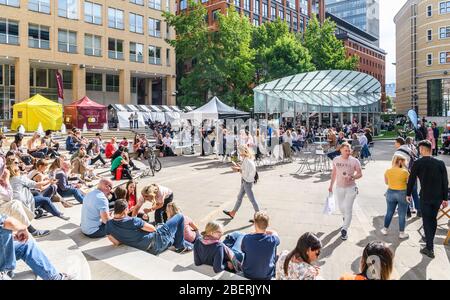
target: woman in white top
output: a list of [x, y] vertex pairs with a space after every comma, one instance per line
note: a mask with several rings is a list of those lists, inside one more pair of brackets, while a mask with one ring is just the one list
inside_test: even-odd
[[[254, 156], [252, 152], [247, 145], [241, 145], [239, 148], [240, 156], [242, 159], [241, 165], [234, 164], [232, 168], [235, 172], [241, 172], [241, 187], [234, 207], [232, 211], [227, 211], [225, 210], [222, 212], [232, 218], [234, 218], [242, 203], [242, 199], [246, 193], [253, 206], [255, 212], [259, 212], [259, 207], [252, 190], [253, 184], [256, 183], [256, 166], [254, 160]], [[252, 218], [249, 222], [253, 222]]]
[[278, 259], [276, 267], [276, 280], [314, 280], [318, 279], [319, 272], [319, 268], [311, 264], [318, 259], [322, 247], [321, 242], [313, 233], [306, 233], [300, 237], [298, 241], [295, 249], [290, 252], [286, 251], [282, 252]]
[[[149, 202], [152, 204], [151, 208], [147, 208], [143, 209], [145, 215], [153, 211], [155, 212], [155, 224], [166, 222], [168, 218], [166, 211], [167, 204], [173, 201], [173, 192], [169, 188], [159, 185], [155, 184], [151, 184], [151, 185], [144, 187], [141, 193], [142, 197], [138, 200], [136, 205], [133, 210], [132, 215], [134, 217], [138, 215], [141, 208], [145, 202]], [[144, 220], [149, 218], [143, 217]]]

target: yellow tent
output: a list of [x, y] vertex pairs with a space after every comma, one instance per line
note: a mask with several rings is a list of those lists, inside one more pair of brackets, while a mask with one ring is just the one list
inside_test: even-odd
[[32, 97], [13, 106], [13, 118], [11, 128], [13, 130], [17, 130], [21, 124], [24, 126], [26, 131], [34, 131], [38, 129], [39, 123], [41, 123], [44, 130], [60, 130], [63, 120], [63, 106], [40, 95], [41, 94], [37, 94]]

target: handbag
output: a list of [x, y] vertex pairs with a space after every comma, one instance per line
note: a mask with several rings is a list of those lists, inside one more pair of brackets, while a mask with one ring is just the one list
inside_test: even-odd
[[335, 210], [335, 199], [333, 193], [329, 193], [329, 194], [326, 199], [325, 202], [323, 213], [327, 215], [332, 215]]

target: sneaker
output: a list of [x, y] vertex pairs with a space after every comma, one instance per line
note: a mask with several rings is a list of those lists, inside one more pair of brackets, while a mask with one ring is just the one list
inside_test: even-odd
[[426, 248], [422, 248], [420, 251], [420, 253], [425, 255], [432, 259], [436, 258], [435, 257], [434, 252], [433, 250], [430, 250], [425, 247]]
[[13, 279], [9, 276], [7, 271], [3, 271], [1, 272], [0, 273], [0, 280], [11, 280]]
[[409, 237], [409, 235], [408, 234], [404, 232], [400, 232], [399, 237], [399, 239], [408, 239]]
[[132, 170], [134, 171], [138, 171], [141, 169], [137, 167], [133, 167]]
[[348, 239], [348, 235], [346, 230], [342, 229], [341, 232], [341, 239], [345, 241], [346, 240]]
[[388, 229], [387, 228], [383, 228], [382, 230], [381, 228], [381, 232], [384, 236], [388, 235]]
[[58, 217], [66, 221], [70, 220], [70, 217], [66, 216], [62, 214]]
[[50, 231], [48, 230], [37, 230], [32, 233], [31, 233], [33, 237], [37, 238], [46, 236], [50, 234]]
[[190, 252], [194, 249], [193, 248], [189, 246], [184, 246], [183, 248], [177, 249], [176, 248], [175, 252], [181, 254], [185, 253]]
[[72, 274], [62, 273], [60, 273], [60, 277], [61, 276], [59, 280], [75, 280], [76, 278], [76, 276]]

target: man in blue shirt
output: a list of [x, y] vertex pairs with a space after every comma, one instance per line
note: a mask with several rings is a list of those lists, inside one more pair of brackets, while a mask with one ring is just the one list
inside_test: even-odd
[[40, 249], [33, 239], [29, 239], [29, 234], [26, 226], [20, 222], [15, 218], [0, 214], [0, 280], [11, 279], [10, 277], [16, 266], [16, 261], [21, 258], [32, 270], [36, 275], [44, 280], [67, 280], [74, 279], [74, 275], [68, 275], [64, 273], [58, 273], [54, 267], [45, 255]]
[[111, 193], [112, 187], [112, 181], [108, 178], [102, 178], [100, 181], [96, 189], [87, 194], [84, 198], [82, 206], [81, 219], [81, 231], [87, 236], [91, 238], [98, 238], [106, 236], [106, 223], [109, 219], [109, 202], [107, 196]]
[[114, 205], [114, 218], [106, 223], [106, 233], [110, 241], [117, 246], [122, 243], [129, 246], [145, 251], [147, 251], [155, 255], [160, 254], [173, 244], [177, 253], [184, 253], [192, 250], [192, 246], [184, 240], [184, 218], [182, 214], [177, 214], [171, 218], [164, 224], [157, 228], [149, 224], [138, 218], [128, 216], [129, 211], [127, 201], [123, 199], [118, 199]]
[[276, 253], [277, 246], [280, 244], [280, 240], [276, 232], [267, 229], [269, 224], [269, 217], [265, 211], [260, 211], [255, 213], [254, 220], [255, 232], [250, 234], [245, 235], [242, 241], [241, 249], [244, 254], [244, 260], [242, 266], [243, 273], [246, 278], [254, 280], [269, 280], [275, 275]]

